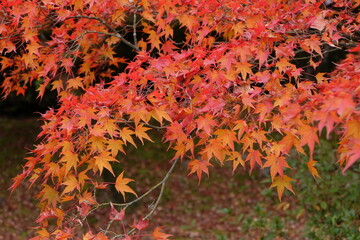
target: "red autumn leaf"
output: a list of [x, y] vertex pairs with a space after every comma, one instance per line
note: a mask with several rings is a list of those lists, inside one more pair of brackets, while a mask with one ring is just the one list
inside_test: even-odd
[[135, 219], [133, 225], [131, 225], [131, 227], [136, 229], [140, 231], [148, 227], [149, 224], [149, 220], [147, 219], [140, 218], [139, 221], [136, 222]]
[[78, 205], [77, 207], [78, 212], [79, 210], [80, 216], [85, 217], [88, 215], [90, 209], [91, 209], [90, 205], [87, 204], [83, 202], [83, 204], [82, 202], [79, 207]]
[[124, 218], [125, 214], [125, 209], [122, 208], [120, 211], [120, 212], [116, 210], [111, 201], [110, 203], [111, 208], [110, 213], [110, 220], [120, 221]]

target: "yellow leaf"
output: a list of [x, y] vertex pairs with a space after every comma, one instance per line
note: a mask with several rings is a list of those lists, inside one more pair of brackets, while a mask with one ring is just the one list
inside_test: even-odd
[[65, 175], [67, 175], [67, 174], [70, 170], [72, 168], [76, 169], [77, 167], [77, 163], [79, 162], [78, 155], [70, 151], [66, 151], [65, 153], [64, 151], [64, 155], [61, 159], [60, 162], [64, 162], [65, 164]]
[[279, 176], [275, 177], [273, 182], [270, 187], [270, 188], [277, 187], [277, 188], [278, 195], [280, 202], [285, 188], [292, 192], [294, 194], [295, 194], [293, 190], [290, 182], [296, 180], [292, 179], [285, 175], [282, 176]]
[[124, 142], [126, 146], [127, 141], [128, 142], [130, 142], [135, 148], [137, 147], [131, 136], [132, 135], [134, 134], [134, 131], [133, 131], [127, 127], [125, 127], [120, 130], [120, 136]]
[[111, 136], [118, 136], [118, 127], [115, 123], [115, 120], [109, 119], [106, 120], [105, 119], [103, 125], [105, 129], [109, 134]]
[[114, 157], [116, 157], [119, 151], [120, 151], [125, 154], [126, 154], [123, 148], [123, 143], [124, 145], [123, 141], [120, 140], [110, 139], [108, 141], [108, 148], [111, 152], [111, 155]]
[[95, 164], [98, 168], [100, 172], [101, 175], [104, 167], [105, 168], [109, 170], [114, 176], [115, 174], [113, 172], [112, 168], [109, 162], [116, 161], [118, 161], [107, 152], [102, 152], [100, 155], [95, 157]]
[[93, 136], [88, 140], [91, 144], [91, 151], [90, 151], [91, 153], [98, 152], [99, 152], [99, 153], [104, 151], [104, 139], [101, 137], [95, 136]]
[[135, 180], [128, 178], [123, 178], [124, 172], [122, 172], [117, 178], [116, 180], [115, 187], [117, 191], [121, 193], [125, 201], [125, 192], [128, 192], [133, 194], [137, 197], [138, 197], [136, 193], [126, 184]]

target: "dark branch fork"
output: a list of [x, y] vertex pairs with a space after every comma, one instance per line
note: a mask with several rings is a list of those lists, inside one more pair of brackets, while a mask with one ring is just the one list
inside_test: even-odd
[[112, 36], [119, 38], [124, 43], [132, 48], [137, 51], [140, 51], [140, 49], [134, 44], [125, 39], [122, 35], [117, 32], [117, 30], [105, 21], [103, 19], [96, 17], [80, 15], [76, 15], [78, 16], [72, 16], [68, 17], [65, 19], [82, 18], [96, 20], [98, 21], [109, 29], [109, 30], [114, 33], [109, 33], [93, 31], [87, 31], [87, 33], [93, 32], [91, 33], [97, 33]]

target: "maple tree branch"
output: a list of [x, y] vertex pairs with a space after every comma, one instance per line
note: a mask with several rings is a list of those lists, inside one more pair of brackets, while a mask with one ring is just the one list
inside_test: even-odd
[[166, 182], [173, 170], [179, 158], [176, 158], [173, 163], [171, 167], [168, 171], [163, 179], [159, 183], [155, 185], [151, 188], [148, 191], [138, 198], [126, 204], [128, 206], [124, 207], [126, 208], [132, 204], [137, 202], [149, 194], [161, 185], [162, 186], [158, 197], [156, 202], [155, 203], [152, 208], [151, 214], [149, 214], [143, 219], [146, 219], [150, 217], [156, 208], [163, 193], [164, 187], [166, 183]]
[[134, 45], [137, 46], [138, 44], [137, 39], [136, 24], [137, 26], [136, 20], [137, 16], [136, 15], [136, 11], [134, 11], [133, 24], [133, 31]]
[[[150, 189], [144, 194], [142, 196], [129, 203], [129, 205], [125, 207], [125, 209], [129, 206], [130, 206], [130, 203], [132, 204], [138, 201], [150, 193], [154, 190], [159, 186], [161, 185], [160, 193], [159, 194], [157, 198], [155, 203], [151, 206], [151, 210], [144, 218], [143, 216], [143, 220], [149, 219], [155, 211], [160, 202], [161, 199], [165, 188], [166, 182], [173, 170], [179, 158], [176, 158], [173, 163], [171, 167], [162, 180], [163, 181], [161, 181]], [[126, 235], [129, 235], [135, 231], [135, 228], [133, 228], [129, 231], [128, 231]], [[123, 235], [118, 235], [120, 236], [115, 236], [115, 238], [121, 236]]]
[[[79, 15], [75, 16], [70, 16], [65, 19], [79, 18], [83, 18], [95, 20], [99, 21], [101, 23], [114, 33], [115, 34], [113, 34], [110, 33], [105, 35], [109, 35], [114, 36], [118, 38], [127, 45], [134, 49], [134, 50], [139, 51], [141, 50], [135, 45], [125, 39], [122, 35], [118, 33], [116, 29], [107, 23], [107, 22], [100, 18], [96, 17], [86, 16], [82, 15]], [[106, 34], [104, 33], [103, 33], [101, 34]]]
[[[164, 129], [170, 126], [168, 125], [161, 126], [157, 126], [147, 123], [145, 123], [141, 122], [145, 125], [143, 126], [147, 126], [155, 129], [161, 130], [159, 129]], [[122, 121], [117, 121], [115, 122], [120, 124], [123, 123], [134, 123], [134, 121], [128, 121], [124, 120]]]
[[78, 39], [83, 37], [85, 34], [94, 33], [101, 34], [105, 35], [110, 36], [118, 37], [117, 34], [103, 32], [97, 31], [86, 31], [84, 32], [76, 38], [73, 40], [71, 41], [75, 41], [78, 40]]

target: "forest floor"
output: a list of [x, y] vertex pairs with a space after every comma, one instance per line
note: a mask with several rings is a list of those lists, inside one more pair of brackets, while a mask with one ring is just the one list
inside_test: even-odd
[[[211, 169], [209, 178], [205, 175], [199, 185], [196, 175], [188, 176], [187, 164], [179, 162], [167, 182], [164, 194], [158, 207], [152, 216], [148, 232], [158, 226], [164, 226], [163, 231], [174, 236], [177, 240], [188, 239], [232, 240], [243, 239], [309, 239], [304, 234], [309, 228], [308, 222], [315, 209], [324, 210], [322, 205], [313, 205], [312, 209], [307, 209], [308, 205], [304, 205], [297, 195], [286, 193], [281, 203], [278, 199], [276, 191], [270, 188], [270, 177], [255, 170], [251, 175], [240, 167], [233, 173], [230, 165], [221, 166], [216, 165]], [[11, 179], [20, 173], [26, 149], [31, 147], [40, 129], [40, 123], [31, 118], [17, 119], [0, 118], [0, 167], [2, 171], [0, 182], [0, 240], [16, 240], [29, 239], [33, 234], [33, 227], [38, 214], [35, 197], [37, 190], [36, 186], [30, 189], [24, 183], [10, 195], [8, 189], [11, 183]], [[134, 187], [139, 196], [144, 193], [155, 184], [161, 181], [171, 166], [169, 159], [170, 154], [166, 153], [166, 146], [162, 144], [146, 144], [138, 149], [129, 149], [128, 154], [120, 159], [121, 167], [113, 170], [119, 174], [125, 168], [125, 176], [136, 180]], [[140, 203], [126, 211], [125, 226], [131, 225], [134, 220], [146, 215], [160, 192], [155, 191]], [[94, 212], [87, 220], [91, 225], [104, 229], [106, 225], [109, 208]], [[103, 193], [97, 198], [97, 202], [104, 202], [111, 198], [114, 203], [122, 198], [108, 191]], [[111, 229], [122, 229], [121, 224], [117, 223]], [[330, 239], [342, 239], [324, 235]], [[313, 194], [310, 188], [308, 194]]]

